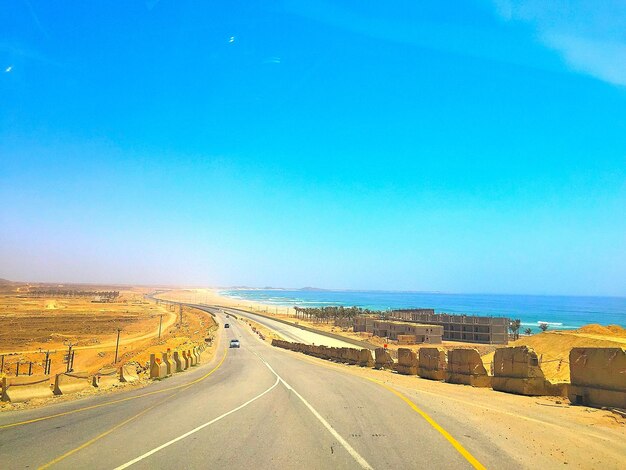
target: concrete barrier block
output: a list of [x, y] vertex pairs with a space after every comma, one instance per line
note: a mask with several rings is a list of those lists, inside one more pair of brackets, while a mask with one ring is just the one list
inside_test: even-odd
[[157, 359], [155, 354], [150, 354], [150, 379], [162, 379], [167, 377], [167, 369], [166, 365], [162, 363], [160, 359]]
[[292, 349], [292, 345], [293, 343], [283, 340], [275, 339], [276, 338], [272, 339], [272, 346], [278, 347], [284, 349]]
[[174, 372], [174, 367], [169, 352], [165, 352], [161, 353], [161, 361], [163, 365], [164, 363], [166, 370], [166, 375], [169, 376], [173, 374]]
[[184, 360], [184, 369], [186, 370], [190, 368], [191, 366], [191, 360], [188, 355], [187, 352], [188, 351], [182, 351], [182, 355]]
[[395, 366], [395, 370], [399, 373], [405, 375], [417, 375], [419, 363], [417, 355], [415, 352], [407, 348], [398, 348], [398, 361]]
[[363, 349], [359, 350], [359, 356], [358, 365], [362, 367], [373, 367], [374, 365], [374, 357], [373, 359], [371, 350], [363, 348]]
[[571, 382], [568, 392], [568, 398], [573, 404], [577, 404], [596, 407], [613, 407], [626, 409], [626, 349], [620, 348], [575, 348], [570, 351], [569, 360]]
[[60, 395], [72, 393], [76, 393], [89, 388], [93, 387], [93, 379], [87, 372], [81, 371], [79, 372], [62, 373], [56, 375], [55, 380], [53, 393], [56, 395]]
[[120, 380], [118, 370], [114, 368], [103, 368], [99, 372], [92, 377], [92, 386], [100, 388], [108, 388], [120, 384]]
[[193, 367], [197, 366], [197, 362], [195, 357], [192, 353], [190, 349], [188, 351], [187, 349], [187, 354], [190, 360], [190, 365]]
[[511, 347], [497, 349], [494, 355], [494, 376], [492, 379], [492, 389], [505, 392], [531, 396], [544, 395], [548, 395], [554, 392], [553, 388], [549, 387], [549, 382], [545, 379], [536, 354], [533, 350], [525, 346]]
[[477, 350], [472, 348], [461, 348], [448, 351], [448, 370], [446, 378], [446, 382], [458, 384], [470, 385], [476, 387], [491, 387], [491, 376], [488, 375]]
[[50, 375], [40, 375], [38, 376], [4, 377], [2, 380], [2, 401], [12, 402], [13, 403], [24, 402], [32, 399], [53, 397], [53, 393], [50, 384], [51, 379]]
[[182, 372], [185, 370], [184, 363], [184, 359], [182, 358], [181, 357], [179, 352], [174, 350], [173, 354], [174, 372]]
[[131, 365], [122, 365], [119, 370], [119, 378], [121, 382], [126, 383], [131, 383], [136, 381], [139, 379], [136, 368]]
[[394, 365], [394, 361], [390, 354], [388, 350], [384, 348], [375, 348], [375, 369], [393, 369]]
[[194, 353], [196, 357], [196, 363], [199, 364], [200, 364], [200, 358], [201, 360], [200, 352], [198, 347], [194, 347]]
[[437, 380], [442, 381], [446, 379], [448, 366], [447, 359], [447, 355], [445, 350], [441, 348], [420, 348], [418, 356], [419, 356], [418, 364], [418, 375], [423, 378], [433, 380]]

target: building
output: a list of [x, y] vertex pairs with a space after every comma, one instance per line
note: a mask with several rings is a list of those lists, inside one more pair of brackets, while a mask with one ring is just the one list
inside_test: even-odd
[[442, 342], [443, 326], [398, 321], [382, 320], [375, 317], [367, 316], [359, 316], [354, 319], [353, 328], [355, 332], [366, 332], [371, 333], [375, 336], [387, 338], [405, 344], [418, 344], [422, 343], [435, 344], [439, 344]]
[[424, 309], [408, 309], [406, 310], [394, 310], [389, 313], [390, 320], [420, 324], [438, 325], [443, 327], [443, 340], [483, 343], [488, 344], [508, 344], [508, 331], [510, 323], [509, 318], [499, 317], [490, 317], [448, 314], [444, 313], [436, 314], [434, 310]]
[[353, 323], [353, 332], [362, 332], [373, 333], [374, 326], [374, 322], [379, 320], [379, 316], [373, 316], [359, 315], [354, 318]]

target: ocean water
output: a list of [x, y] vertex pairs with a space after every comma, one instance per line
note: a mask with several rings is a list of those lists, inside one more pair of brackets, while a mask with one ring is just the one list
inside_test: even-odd
[[539, 331], [538, 324], [543, 321], [549, 324], [549, 329], [575, 329], [590, 323], [605, 325], [616, 324], [626, 328], [626, 297], [601, 297], [465, 294], [370, 291], [334, 291], [292, 290], [223, 290], [219, 293], [232, 298], [252, 301], [269, 305], [282, 306], [318, 307], [331, 305], [354, 306], [376, 310], [407, 308], [433, 308], [437, 312], [507, 317], [522, 320], [522, 330], [529, 327], [535, 331]]

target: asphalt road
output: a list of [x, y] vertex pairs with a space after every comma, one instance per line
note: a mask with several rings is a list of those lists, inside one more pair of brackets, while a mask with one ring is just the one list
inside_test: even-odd
[[[481, 435], [458, 414], [429, 406], [427, 402], [418, 403], [419, 409], [436, 415], [436, 424], [431, 423], [404, 399], [378, 384], [315, 362], [303, 360], [301, 355], [271, 347], [251, 332], [248, 326], [217, 312], [219, 322], [230, 322], [230, 329], [223, 329], [218, 352], [209, 363], [138, 390], [65, 402], [43, 408], [0, 414], [0, 467], [5, 468], [37, 468], [47, 465], [57, 468], [291, 468], [472, 468], [472, 464], [503, 468], [517, 468], [517, 464], [499, 449], [497, 436]], [[231, 338], [241, 339], [241, 349], [226, 349]]]
[[256, 314], [240, 310], [223, 307], [210, 309], [216, 311], [234, 314], [237, 317], [247, 318], [279, 333], [282, 338], [289, 341], [310, 344], [324, 345], [332, 347], [345, 347], [356, 348], [354, 344], [312, 332], [293, 326]]

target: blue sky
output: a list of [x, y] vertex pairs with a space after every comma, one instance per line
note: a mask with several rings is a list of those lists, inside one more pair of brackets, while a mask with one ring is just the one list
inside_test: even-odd
[[546, 294], [626, 295], [626, 5], [622, 2], [469, 1], [446, 6], [439, 2], [288, 1], [196, 2], [182, 1], [74, 2], [64, 8], [32, 0], [5, 2], [0, 19], [0, 276], [14, 280], [275, 286]]

